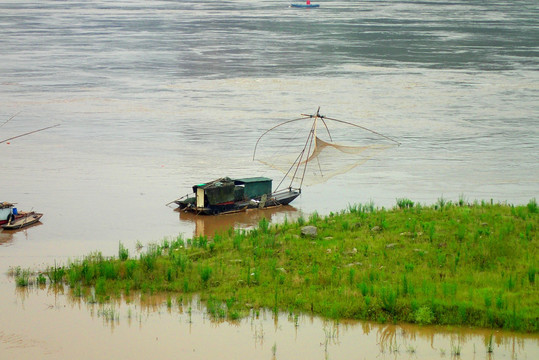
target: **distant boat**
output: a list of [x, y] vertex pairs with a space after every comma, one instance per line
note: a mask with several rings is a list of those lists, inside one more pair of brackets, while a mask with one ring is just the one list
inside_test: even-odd
[[1, 225], [3, 229], [8, 230], [16, 230], [36, 223], [40, 221], [40, 220], [43, 215], [42, 213], [30, 212], [22, 212], [16, 214], [9, 217], [7, 222]]
[[14, 207], [14, 204], [7, 202], [0, 202], [0, 226], [5, 229], [18, 229], [35, 223], [40, 220], [43, 214], [33, 212], [22, 212], [18, 211], [18, 209]]
[[318, 4], [290, 4], [290, 7], [297, 8], [317, 8], [321, 6]]

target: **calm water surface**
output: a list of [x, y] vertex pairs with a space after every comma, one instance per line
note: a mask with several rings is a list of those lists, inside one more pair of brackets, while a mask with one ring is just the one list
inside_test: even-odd
[[[319, 10], [291, 10], [286, 1], [48, 1], [0, 0], [0, 141], [33, 130], [57, 124], [55, 128], [0, 144], [2, 159], [0, 201], [16, 202], [19, 209], [45, 212], [41, 225], [13, 233], [0, 232], [0, 272], [12, 266], [43, 266], [100, 250], [106, 255], [116, 255], [119, 241], [129, 248], [170, 237], [210, 234], [230, 226], [254, 227], [261, 218], [259, 213], [208, 221], [181, 215], [164, 204], [188, 192], [193, 184], [223, 176], [268, 176], [278, 180], [282, 175], [251, 160], [257, 136], [276, 123], [320, 110], [323, 115], [354, 122], [398, 139], [402, 145], [329, 182], [303, 189], [303, 194], [288, 208], [264, 214], [274, 222], [304, 214], [337, 212], [352, 204], [372, 201], [379, 206], [393, 206], [402, 196], [429, 205], [440, 199], [502, 201], [524, 205], [539, 193], [539, 5], [536, 0], [508, 1], [321, 1]], [[111, 326], [89, 312], [86, 305], [74, 305], [62, 295], [34, 291], [21, 297], [11, 280], [1, 275], [0, 352], [19, 358], [35, 358], [35, 353], [57, 358], [81, 357], [77, 350], [96, 346], [97, 339], [113, 336], [101, 347], [121, 359], [133, 343], [147, 344], [150, 350], [161, 341], [163, 354], [177, 354], [167, 328], [186, 331], [186, 324], [162, 309], [129, 326], [123, 311], [121, 325]], [[269, 336], [269, 325], [265, 325], [264, 346], [258, 344], [249, 321], [234, 326], [201, 321], [211, 329], [202, 332], [234, 359], [250, 353], [252, 358], [270, 358], [276, 342], [276, 358], [297, 357], [296, 348], [314, 348], [313, 358], [324, 358], [324, 324], [316, 318], [310, 326], [293, 327], [280, 341]], [[538, 358], [538, 338], [499, 334], [499, 349], [491, 358]], [[332, 358], [349, 358], [359, 353], [341, 337], [330, 345]], [[204, 339], [191, 334], [183, 336], [189, 357], [203, 357]], [[401, 346], [400, 353], [374, 346], [364, 357], [415, 357]], [[483, 334], [465, 344], [477, 350], [476, 357], [484, 357]], [[313, 332], [314, 345], [297, 340]], [[367, 336], [339, 328], [356, 340]], [[145, 358], [156, 351], [140, 351], [133, 356]], [[449, 358], [451, 346], [445, 343], [432, 348], [445, 348]], [[43, 335], [54, 322], [55, 334]], [[79, 334], [95, 333], [95, 342]], [[202, 344], [193, 352], [188, 341]], [[416, 343], [419, 358], [423, 346]], [[470, 350], [461, 356], [472, 359]]]

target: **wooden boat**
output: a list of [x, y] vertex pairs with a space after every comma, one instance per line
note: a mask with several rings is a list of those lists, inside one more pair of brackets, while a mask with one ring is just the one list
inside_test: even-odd
[[22, 212], [10, 218], [8, 222], [2, 225], [2, 228], [6, 230], [15, 230], [23, 228], [36, 223], [40, 220], [43, 215], [42, 213], [30, 212]]
[[275, 192], [272, 192], [272, 179], [264, 177], [257, 177], [233, 179], [225, 177], [205, 183], [193, 186], [193, 194], [189, 194], [185, 196], [173, 201], [181, 210], [193, 212], [197, 214], [208, 215], [226, 214], [244, 211], [248, 209], [274, 207], [288, 204], [301, 194], [300, 189], [287, 189]]
[[294, 4], [290, 4], [290, 7], [297, 8], [317, 8], [321, 6], [318, 4], [296, 4], [292, 3]]

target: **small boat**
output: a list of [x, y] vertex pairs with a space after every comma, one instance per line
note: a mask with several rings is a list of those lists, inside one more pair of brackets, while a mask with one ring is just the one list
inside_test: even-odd
[[272, 192], [272, 179], [264, 177], [256, 177], [232, 179], [228, 177], [224, 177], [205, 183], [193, 186], [193, 194], [188, 194], [172, 202], [178, 205], [180, 210], [187, 211], [203, 215], [214, 215], [234, 213], [256, 208], [266, 208], [287, 205], [301, 194], [301, 190], [289, 188], [280, 191]]
[[318, 4], [312, 4], [308, 3], [304, 4], [296, 4], [292, 3], [291, 5], [290, 3], [290, 7], [297, 8], [317, 8], [321, 6]]
[[5, 202], [0, 202], [0, 226], [4, 229], [8, 230], [19, 229], [26, 226], [33, 224], [39, 221], [43, 214], [33, 212], [21, 212], [15, 207], [13, 203]]
[[42, 213], [38, 213], [31, 211], [33, 212], [21, 212], [14, 216], [10, 217], [7, 223], [3, 224], [2, 228], [6, 230], [16, 230], [36, 223], [40, 220], [43, 215]]

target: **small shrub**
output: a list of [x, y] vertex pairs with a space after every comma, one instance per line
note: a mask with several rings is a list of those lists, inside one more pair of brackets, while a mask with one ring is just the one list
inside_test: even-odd
[[207, 266], [203, 266], [200, 270], [200, 275], [201, 279], [205, 285], [206, 285], [209, 280], [211, 276], [213, 271], [211, 267]]
[[506, 284], [508, 290], [510, 291], [514, 289], [515, 287], [515, 280], [511, 274], [510, 274]]
[[430, 242], [433, 242], [434, 237], [435, 233], [435, 223], [433, 222], [428, 222], [424, 224], [423, 223], [423, 227], [426, 231]]
[[241, 246], [243, 238], [240, 233], [236, 233], [233, 238], [233, 246], [235, 250], [241, 251]]
[[528, 272], [528, 279], [530, 284], [534, 284], [535, 282], [536, 269], [533, 265], [529, 267]]
[[27, 287], [29, 284], [29, 278], [27, 274], [23, 274], [16, 277], [16, 286], [21, 287]]
[[496, 303], [496, 307], [498, 310], [502, 310], [505, 306], [505, 304], [503, 299], [503, 295], [501, 292], [497, 295], [495, 305]]
[[266, 234], [267, 233], [268, 233], [269, 226], [269, 222], [264, 216], [259, 222], [258, 227], [262, 233]]
[[233, 320], [238, 320], [240, 317], [240, 315], [238, 311], [234, 310], [228, 313], [230, 319]]
[[125, 248], [121, 242], [119, 244], [119, 254], [118, 256], [121, 261], [123, 261], [127, 260], [129, 256], [129, 252], [128, 249]]
[[467, 232], [466, 227], [462, 224], [458, 224], [457, 230], [455, 235], [457, 240], [460, 242], [462, 242], [463, 241], [465, 237]]
[[492, 304], [492, 300], [490, 292], [490, 290], [486, 290], [483, 295], [484, 299], [485, 306], [489, 309]]
[[43, 275], [43, 274], [40, 273], [38, 276], [37, 281], [39, 285], [43, 285], [46, 284], [46, 279]]
[[432, 323], [434, 319], [434, 316], [432, 310], [427, 306], [423, 306], [418, 309], [415, 313], [415, 319], [416, 323], [423, 325], [427, 325]]
[[374, 202], [375, 201], [371, 200], [363, 207], [364, 212], [373, 213], [375, 212], [375, 207]]
[[62, 267], [58, 267], [54, 266], [53, 268], [49, 268], [47, 272], [49, 279], [52, 283], [57, 283], [61, 282], [63, 278], [65, 273], [65, 269]]
[[154, 270], [157, 258], [157, 256], [152, 253], [148, 253], [146, 254], [142, 254], [140, 255], [140, 259], [141, 263], [145, 266], [146, 270], [150, 272]]
[[436, 205], [434, 206], [438, 209], [443, 210], [448, 203], [446, 199], [443, 198], [443, 196], [438, 199]]
[[314, 225], [320, 220], [320, 216], [319, 215], [316, 211], [312, 213], [309, 218], [309, 222]]
[[402, 279], [402, 293], [404, 296], [408, 295], [408, 289], [409, 291], [407, 276], [406, 278], [406, 274], [403, 274]]
[[101, 277], [97, 280], [95, 287], [95, 291], [96, 295], [105, 295], [106, 293], [106, 286], [105, 288], [106, 283], [105, 278]]
[[413, 208], [414, 206], [414, 202], [409, 199], [405, 198], [398, 198], [397, 201], [397, 205], [399, 208], [400, 209], [406, 209]]
[[356, 271], [352, 266], [349, 271], [349, 282], [350, 286], [353, 286], [353, 284], [355, 280], [355, 275]]
[[363, 282], [359, 284], [358, 283], [358, 287], [362, 295], [365, 297], [367, 296], [369, 289], [367, 285]]
[[533, 214], [538, 213], [538, 206], [535, 198], [532, 198], [527, 205], [528, 211]]
[[394, 314], [395, 310], [397, 295], [397, 294], [393, 289], [389, 288], [383, 287], [380, 292], [380, 297], [382, 301], [382, 305], [383, 309], [392, 314]]
[[205, 236], [200, 236], [193, 239], [193, 244], [192, 242], [193, 247], [197, 247], [202, 249], [206, 249], [208, 244], [208, 238]]

